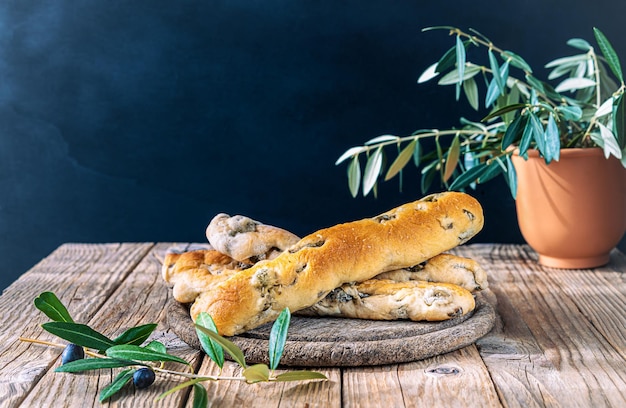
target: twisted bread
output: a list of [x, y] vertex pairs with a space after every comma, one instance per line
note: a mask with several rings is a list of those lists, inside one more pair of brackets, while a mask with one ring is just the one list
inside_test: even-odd
[[215, 216], [208, 225], [206, 231], [207, 238], [212, 247], [238, 261], [243, 261], [255, 256], [258, 260], [265, 259], [270, 259], [298, 241], [299, 237], [281, 228], [263, 224], [248, 217], [240, 215], [231, 216], [222, 213]]
[[420, 200], [403, 205], [376, 217], [333, 226], [308, 235], [274, 259], [261, 261], [253, 266], [234, 275], [199, 295], [190, 310], [193, 320], [202, 311], [208, 312], [213, 318], [220, 334], [230, 336], [246, 331], [275, 319], [286, 306], [293, 312], [315, 304], [334, 289], [347, 282], [361, 282], [387, 271], [409, 267], [421, 263], [438, 254], [464, 243], [481, 230], [484, 220], [481, 206], [475, 199], [464, 193], [446, 192], [425, 197]]
[[470, 291], [454, 284], [414, 281], [398, 282], [386, 279], [371, 279], [361, 283], [347, 283], [329, 293], [325, 298], [311, 306], [296, 313], [307, 316], [331, 316], [378, 320], [388, 320], [407, 319], [417, 321], [440, 321], [463, 315], [473, 310], [475, 306], [474, 298]]
[[488, 288], [488, 283], [486, 271], [475, 260], [448, 254], [440, 254], [421, 264], [408, 268], [400, 269], [379, 274], [374, 279], [386, 279], [398, 282], [414, 281], [417, 280], [423, 281], [455, 284], [472, 292]]

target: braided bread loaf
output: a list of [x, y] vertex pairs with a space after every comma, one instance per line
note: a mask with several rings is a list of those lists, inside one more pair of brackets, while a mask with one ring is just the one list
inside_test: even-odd
[[477, 200], [466, 194], [455, 192], [446, 192], [428, 196], [414, 202], [403, 205], [376, 217], [337, 225], [316, 232], [305, 237], [274, 259], [261, 261], [251, 267], [236, 274], [198, 296], [191, 308], [191, 315], [194, 320], [200, 312], [208, 312], [213, 318], [220, 334], [230, 336], [252, 329], [275, 319], [286, 306], [294, 312], [315, 304], [333, 290], [345, 283], [365, 281], [383, 272], [410, 267], [425, 261], [438, 254], [464, 243], [481, 230], [484, 221], [481, 207]]

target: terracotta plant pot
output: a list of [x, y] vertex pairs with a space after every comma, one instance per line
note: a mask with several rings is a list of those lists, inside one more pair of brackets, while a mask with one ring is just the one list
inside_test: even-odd
[[560, 154], [560, 160], [546, 165], [536, 150], [528, 151], [528, 161], [513, 153], [512, 160], [517, 174], [518, 184], [516, 207], [519, 226], [524, 239], [539, 255], [539, 263], [549, 267], [573, 269], [593, 268], [608, 263], [610, 251], [617, 245], [626, 230], [626, 170], [616, 158], [605, 159], [603, 152], [600, 148], [583, 149], [563, 149]]

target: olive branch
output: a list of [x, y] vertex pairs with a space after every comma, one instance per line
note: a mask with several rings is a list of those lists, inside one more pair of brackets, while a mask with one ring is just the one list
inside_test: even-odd
[[[225, 351], [242, 369], [241, 376], [208, 376], [195, 373], [191, 363], [179, 357], [168, 353], [165, 345], [159, 341], [153, 340], [144, 345], [158, 325], [154, 323], [145, 324], [129, 328], [117, 337], [112, 339], [88, 326], [74, 321], [67, 309], [53, 292], [44, 292], [34, 299], [34, 306], [44, 313], [52, 321], [42, 324], [42, 328], [52, 334], [71, 343], [62, 344], [36, 339], [20, 337], [19, 340], [64, 349], [61, 365], [54, 372], [74, 373], [92, 370], [118, 368], [123, 368], [111, 383], [102, 389], [99, 395], [99, 402], [105, 402], [132, 381], [136, 388], [145, 388], [154, 382], [156, 373], [178, 376], [185, 381], [159, 395], [157, 401], [173, 393], [188, 387], [193, 387], [193, 408], [207, 407], [209, 400], [206, 388], [200, 384], [207, 381], [242, 381], [249, 384], [261, 382], [278, 382], [312, 380], [327, 380], [326, 376], [318, 372], [300, 370], [275, 374], [284, 350], [291, 315], [288, 308], [284, 309], [272, 326], [269, 341], [269, 365], [263, 364], [248, 365], [241, 349], [232, 342], [218, 334], [214, 321], [208, 313], [203, 312], [196, 318], [195, 327], [202, 349], [213, 362], [222, 370], [225, 360], [224, 355]], [[184, 370], [170, 370], [164, 368], [164, 362], [172, 362], [185, 366]]]

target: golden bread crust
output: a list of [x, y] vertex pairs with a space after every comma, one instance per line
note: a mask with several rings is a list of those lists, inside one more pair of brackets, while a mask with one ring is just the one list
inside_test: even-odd
[[246, 331], [273, 320], [286, 307], [294, 312], [313, 305], [334, 289], [346, 283], [366, 281], [383, 272], [413, 266], [464, 243], [481, 230], [484, 222], [482, 209], [477, 200], [464, 193], [447, 192], [428, 196], [414, 202], [403, 205], [376, 217], [337, 225], [316, 232], [305, 237], [274, 259], [259, 262], [253, 266], [234, 275], [199, 295], [190, 310], [193, 320], [201, 312], [208, 312], [213, 318], [220, 334], [230, 336]]
[[179, 303], [191, 303], [197, 298], [199, 294], [210, 289], [214, 285], [225, 280], [233, 274], [253, 264], [239, 262], [213, 249], [206, 250], [198, 250], [180, 253], [170, 252], [166, 253], [162, 268], [162, 276], [165, 281], [173, 286], [173, 296]]
[[311, 316], [328, 316], [380, 320], [388, 320], [407, 319], [415, 321], [440, 321], [464, 315], [476, 308], [473, 295], [467, 290], [453, 284], [418, 281], [397, 282], [386, 279], [371, 279], [361, 283], [348, 283], [334, 290], [323, 299], [312, 306], [296, 313]]
[[290, 246], [298, 241], [299, 237], [281, 228], [263, 224], [248, 217], [240, 215], [231, 216], [222, 213], [215, 216], [206, 228], [206, 236], [212, 247], [224, 254], [229, 256], [238, 261], [243, 261], [253, 257], [266, 259], [260, 255], [267, 254], [268, 258], [283, 251]]
[[387, 279], [399, 282], [418, 280], [431, 282], [448, 283], [454, 284], [462, 287], [472, 292], [489, 288], [488, 287], [487, 273], [476, 260], [457, 256], [450, 254], [441, 254], [435, 256], [424, 263], [408, 268], [386, 272], [376, 276], [375, 279]]

